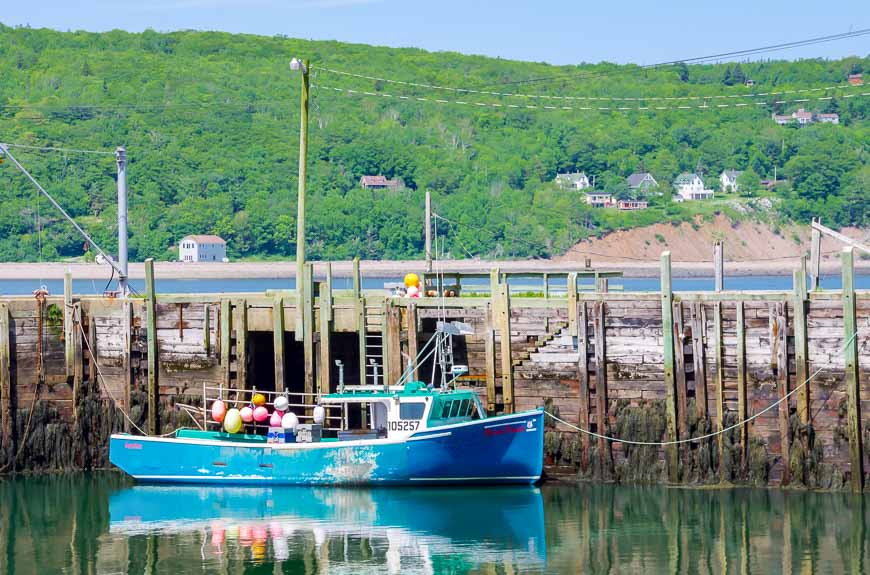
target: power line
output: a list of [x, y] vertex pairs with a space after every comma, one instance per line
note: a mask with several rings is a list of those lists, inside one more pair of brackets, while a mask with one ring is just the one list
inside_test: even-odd
[[624, 97], [602, 96], [574, 96], [539, 94], [502, 92], [481, 90], [397, 80], [354, 73], [328, 68], [317, 68], [328, 73], [372, 81], [432, 90], [448, 91], [457, 93], [487, 95], [502, 97], [512, 97], [530, 99], [576, 101], [688, 101], [766, 97], [828, 91], [833, 90], [853, 88], [857, 86], [848, 84], [788, 90], [742, 94], [720, 94], [676, 96], [642, 96]]
[[[388, 99], [457, 105], [471, 107], [503, 109], [521, 109], [559, 111], [633, 111], [651, 112], [673, 110], [704, 110], [734, 108], [750, 108], [754, 106], [765, 106], [831, 100], [835, 96], [828, 96], [812, 98], [801, 98], [789, 100], [761, 101], [748, 102], [690, 105], [685, 104], [673, 106], [656, 105], [618, 106], [579, 106], [528, 104], [505, 104], [499, 103], [449, 99], [366, 91], [330, 86], [312, 84], [312, 88], [358, 96], [364, 96]], [[843, 100], [857, 96], [870, 96], [870, 92], [863, 93], [839, 95]]]
[[94, 154], [105, 155], [114, 155], [115, 151], [77, 149], [71, 148], [66, 148], [43, 146], [37, 146], [12, 143], [3, 143], [4, 146], [24, 149], [36, 151], [63, 152], [66, 153]]
[[630, 72], [640, 69], [650, 69], [692, 63], [696, 64], [708, 61], [712, 61], [741, 56], [748, 56], [813, 45], [863, 36], [870, 34], [870, 28], [858, 30], [837, 34], [771, 45], [755, 48], [726, 52], [704, 56], [680, 59], [645, 65], [640, 65], [635, 68], [624, 68], [596, 73], [575, 73], [501, 82], [485, 85], [475, 86], [475, 88], [484, 88], [496, 85], [514, 85], [572, 78], [579, 79], [586, 79]]

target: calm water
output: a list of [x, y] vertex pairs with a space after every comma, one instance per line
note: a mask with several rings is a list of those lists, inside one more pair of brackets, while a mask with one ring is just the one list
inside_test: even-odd
[[812, 493], [746, 489], [697, 490], [644, 487], [545, 485], [541, 488], [433, 489], [369, 489], [181, 487], [132, 486], [118, 473], [0, 480], [0, 574], [61, 573], [270, 573], [488, 573], [864, 573], [870, 563], [867, 540], [868, 515], [863, 497], [846, 494]]
[[[281, 279], [161, 279], [155, 280], [158, 293], [189, 293], [260, 292], [271, 289], [292, 289], [296, 286], [293, 278]], [[725, 278], [725, 290], [792, 290], [792, 280], [791, 276], [737, 276]], [[8, 280], [0, 279], [0, 295], [28, 295], [44, 284], [53, 295], [63, 293], [63, 280]], [[625, 278], [611, 281], [615, 285], [622, 285], [626, 291], [658, 291], [660, 286], [659, 278]], [[673, 286], [674, 291], [713, 291], [714, 279], [710, 278], [674, 278]], [[107, 286], [106, 281], [73, 279], [73, 289], [76, 294], [101, 294]], [[362, 278], [363, 289], [382, 289], [385, 283], [400, 283], [402, 278]], [[541, 289], [542, 281], [538, 278], [515, 276], [510, 281], [512, 285]], [[824, 289], [841, 289], [841, 279], [840, 275], [822, 276], [821, 285]], [[353, 281], [349, 278], [333, 278], [334, 289], [351, 289]], [[870, 275], [858, 275], [855, 286], [859, 289], [870, 289]], [[466, 280], [462, 285], [489, 287], [489, 279]], [[551, 288], [556, 292], [565, 290], [565, 280], [552, 279]], [[145, 291], [144, 280], [130, 280], [131, 287], [141, 293]]]

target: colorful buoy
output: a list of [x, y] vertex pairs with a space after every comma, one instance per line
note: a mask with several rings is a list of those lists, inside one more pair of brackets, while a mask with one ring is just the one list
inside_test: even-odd
[[245, 423], [251, 423], [253, 420], [253, 409], [249, 406], [244, 406], [240, 411], [241, 420]]
[[221, 400], [217, 400], [213, 402], [211, 410], [212, 418], [216, 423], [222, 423], [226, 414], [227, 410], [225, 403]]
[[266, 403], [266, 398], [263, 394], [257, 393], [252, 396], [252, 403], [255, 407], [264, 406]]
[[269, 412], [267, 408], [263, 406], [257, 406], [253, 411], [253, 418], [255, 422], [261, 423], [269, 419]]
[[229, 433], [238, 433], [242, 426], [242, 418], [238, 409], [232, 408], [226, 412], [223, 423], [225, 431]]

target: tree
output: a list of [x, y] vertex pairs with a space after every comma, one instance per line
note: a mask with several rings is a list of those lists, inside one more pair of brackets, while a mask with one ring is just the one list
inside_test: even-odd
[[741, 173], [737, 178], [736, 182], [738, 191], [741, 195], [748, 196], [754, 195], [761, 187], [761, 180], [758, 174], [750, 167]]

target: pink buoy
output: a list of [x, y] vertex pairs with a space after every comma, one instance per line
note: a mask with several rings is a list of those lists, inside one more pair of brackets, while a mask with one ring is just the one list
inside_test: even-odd
[[213, 402], [211, 410], [212, 418], [216, 423], [222, 423], [226, 414], [227, 409], [225, 403], [221, 400], [217, 400]]
[[246, 406], [240, 410], [240, 414], [241, 418], [244, 423], [251, 423], [253, 420], [253, 410], [250, 406]]
[[269, 419], [269, 412], [267, 408], [263, 406], [257, 406], [253, 411], [253, 418], [255, 422], [261, 423]]
[[271, 414], [270, 421], [270, 427], [281, 427], [281, 423], [283, 415], [282, 412], [276, 410]]

